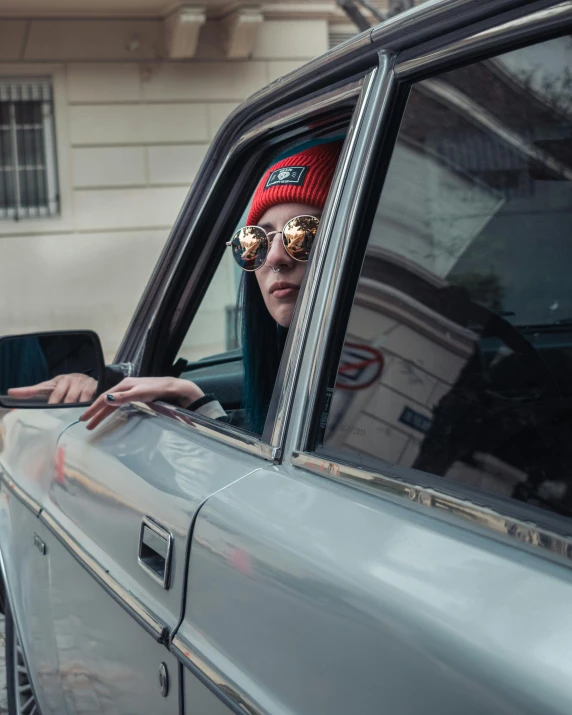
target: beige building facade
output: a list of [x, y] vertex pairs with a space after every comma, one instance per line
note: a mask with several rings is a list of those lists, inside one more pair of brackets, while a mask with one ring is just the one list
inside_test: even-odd
[[[101, 336], [107, 360], [111, 360], [208, 147], [225, 118], [249, 95], [328, 49], [329, 43], [355, 31], [334, 1], [240, 3], [209, 1], [191, 6], [154, 0], [0, 0], [0, 106], [5, 109], [0, 145], [4, 184], [0, 186], [0, 281], [0, 335], [52, 329], [92, 328]], [[19, 177], [21, 195], [31, 168], [18, 171], [11, 142], [18, 148], [35, 129], [42, 134], [43, 157], [34, 159], [42, 172], [50, 163], [51, 204], [30, 209], [35, 199], [28, 197], [28, 211], [17, 212], [15, 189], [6, 183]], [[209, 345], [208, 350], [225, 349], [223, 317], [219, 306], [213, 306], [213, 321], [203, 314], [205, 334], [192, 337]], [[18, 122], [18, 100], [35, 97], [30, 87], [42, 86], [46, 100], [40, 124]], [[229, 263], [227, 275], [220, 271], [215, 292], [221, 305], [234, 299], [234, 277]]]

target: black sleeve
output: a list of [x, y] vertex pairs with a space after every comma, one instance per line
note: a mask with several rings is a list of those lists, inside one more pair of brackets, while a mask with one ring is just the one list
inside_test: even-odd
[[101, 387], [100, 393], [106, 392], [116, 385], [120, 383], [124, 378], [129, 376], [127, 366], [127, 364], [122, 363], [118, 364], [113, 364], [105, 366]]

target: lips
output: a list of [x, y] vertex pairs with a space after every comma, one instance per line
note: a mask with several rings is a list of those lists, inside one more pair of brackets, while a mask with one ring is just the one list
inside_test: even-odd
[[269, 293], [274, 297], [280, 299], [284, 299], [296, 296], [299, 290], [299, 286], [295, 284], [284, 281], [280, 281], [271, 285], [269, 289]]

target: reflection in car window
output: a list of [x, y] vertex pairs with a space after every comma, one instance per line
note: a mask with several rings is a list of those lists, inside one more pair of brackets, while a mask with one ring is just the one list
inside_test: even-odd
[[352, 308], [327, 423], [319, 438], [319, 453], [380, 470], [390, 462], [572, 516], [572, 285], [569, 274], [572, 263], [572, 61], [572, 39], [567, 36], [463, 68], [417, 84], [412, 89], [374, 221]]

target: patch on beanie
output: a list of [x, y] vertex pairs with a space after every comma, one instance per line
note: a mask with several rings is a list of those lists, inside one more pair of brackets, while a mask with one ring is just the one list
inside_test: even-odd
[[277, 185], [303, 185], [304, 180], [306, 175], [307, 167], [286, 167], [272, 171], [269, 176], [265, 185], [264, 190]]

